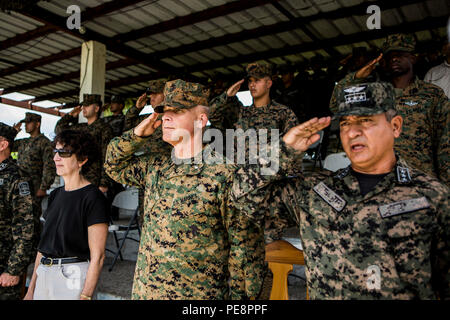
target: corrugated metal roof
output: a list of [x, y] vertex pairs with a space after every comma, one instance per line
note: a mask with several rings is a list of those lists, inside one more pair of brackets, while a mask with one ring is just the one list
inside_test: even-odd
[[[107, 63], [124, 61], [128, 58], [135, 59], [125, 51], [132, 50], [151, 60], [154, 54], [172, 48], [185, 50], [180, 53], [156, 59], [182, 72], [187, 66], [192, 74], [203, 77], [219, 74], [226, 76], [241, 72], [250, 57], [258, 57], [276, 64], [282, 64], [287, 61], [298, 63], [319, 54], [325, 57], [333, 56], [332, 49], [342, 55], [348, 55], [356, 46], [380, 47], [382, 40], [372, 38], [365, 41], [357, 40], [352, 43], [334, 44], [330, 48], [320, 47], [317, 43], [328, 44], [327, 40], [344, 39], [367, 31], [366, 20], [368, 16], [364, 10], [353, 12], [355, 6], [363, 8], [379, 1], [344, 0], [286, 0], [276, 1], [272, 4], [259, 0], [245, 9], [212, 17], [208, 17], [187, 25], [172, 22], [177, 18], [193, 15], [220, 6], [231, 6], [236, 1], [212, 0], [148, 0], [144, 1], [123, 1], [121, 8], [84, 22], [82, 12], [81, 19], [86, 28], [108, 38], [116, 37], [121, 43], [113, 50], [107, 46]], [[80, 68], [79, 54], [1, 77], [2, 70], [32, 63], [37, 60], [80, 47], [83, 39], [79, 36], [55, 28], [52, 32], [0, 50], [0, 87], [7, 88], [76, 73]], [[426, 18], [449, 16], [450, 4], [444, 0], [402, 1], [403, 5], [382, 11], [382, 26], [388, 28], [421, 21]], [[126, 63], [121, 67], [106, 70], [106, 94], [133, 92], [146, 86], [146, 80], [135, 83], [124, 83], [116, 88], [108, 88], [108, 82], [135, 77], [139, 75], [148, 75], [149, 79], [159, 74], [152, 71], [150, 60], [143, 59], [132, 64]], [[34, 19], [27, 14], [0, 12], [0, 42], [13, 39], [18, 36], [39, 30], [46, 25], [38, 19]], [[55, 100], [61, 102], [78, 97], [79, 76], [35, 88], [26, 89], [24, 93], [40, 96], [69, 92], [67, 96], [58, 96]], [[39, 1], [39, 7], [65, 19], [68, 15], [65, 11], [69, 5], [78, 5], [83, 11], [119, 3], [117, 1], [73, 0]], [[274, 27], [272, 32], [265, 30], [264, 33], [224, 42], [214, 41], [197, 50], [185, 49], [187, 45], [193, 45], [205, 41], [255, 30], [266, 26]], [[161, 31], [122, 39], [120, 35], [152, 26], [161, 25]], [[433, 35], [428, 31], [417, 30], [416, 36], [419, 41], [430, 41]], [[290, 23], [292, 27], [275, 29], [291, 19], [307, 19]], [[445, 28], [440, 28], [436, 34], [445, 35]], [[288, 15], [276, 8], [277, 4], [287, 11]], [[353, 11], [349, 17], [344, 14], [347, 9]], [[386, 5], [393, 6], [387, 1], [381, 1]], [[299, 48], [295, 52], [288, 48]]]

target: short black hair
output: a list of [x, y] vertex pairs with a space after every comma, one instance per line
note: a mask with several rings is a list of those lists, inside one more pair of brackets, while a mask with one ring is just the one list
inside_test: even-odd
[[99, 160], [99, 156], [101, 151], [93, 136], [87, 132], [79, 130], [72, 130], [68, 129], [61, 132], [55, 137], [53, 143], [53, 148], [58, 143], [64, 146], [62, 147], [71, 151], [75, 154], [78, 161], [89, 160], [81, 167], [81, 174], [85, 175], [93, 163]]

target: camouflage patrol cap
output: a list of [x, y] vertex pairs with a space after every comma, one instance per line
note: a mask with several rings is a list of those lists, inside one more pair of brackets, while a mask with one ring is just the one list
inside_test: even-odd
[[264, 77], [266, 76], [271, 77], [273, 68], [272, 65], [265, 63], [261, 63], [255, 62], [247, 65], [246, 69], [247, 77], [246, 75], [247, 78], [252, 77], [259, 79]]
[[123, 104], [125, 103], [125, 99], [122, 96], [118, 95], [113, 95], [111, 98], [111, 103], [116, 103]]
[[102, 106], [102, 102], [101, 95], [99, 94], [83, 94], [83, 100], [81, 104], [84, 106], [87, 106], [93, 104], [97, 104], [100, 106]]
[[342, 116], [357, 115], [372, 115], [384, 113], [391, 109], [396, 110], [395, 95], [395, 91], [392, 85], [386, 82], [372, 82], [368, 83], [356, 84], [345, 87], [337, 92], [336, 99], [338, 107], [338, 111], [334, 116], [335, 119]]
[[155, 112], [160, 113], [164, 113], [164, 107], [167, 106], [174, 107], [182, 109], [189, 109], [197, 106], [198, 105], [208, 106], [209, 89], [202, 85], [197, 83], [187, 82], [181, 79], [177, 79], [166, 83], [164, 89], [164, 101], [160, 104], [154, 108]]
[[27, 112], [25, 114], [25, 118], [20, 122], [33, 122], [31, 121], [41, 122], [41, 115], [33, 113]]
[[415, 38], [410, 34], [392, 34], [394, 35], [389, 35], [385, 41], [382, 48], [383, 50], [383, 54], [386, 54], [391, 51], [395, 51], [414, 52], [416, 43]]
[[0, 123], [0, 136], [4, 138], [9, 142], [10, 146], [11, 146], [18, 132], [17, 130], [12, 127], [1, 122]]
[[149, 93], [162, 93], [164, 90], [164, 85], [165, 87], [166, 80], [161, 79], [159, 80], [153, 80], [149, 81], [148, 90]]

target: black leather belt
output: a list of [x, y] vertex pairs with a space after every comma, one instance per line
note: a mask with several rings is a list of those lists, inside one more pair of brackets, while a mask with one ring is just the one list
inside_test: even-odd
[[42, 257], [40, 261], [40, 263], [46, 266], [49, 266], [61, 264], [78, 263], [83, 262], [87, 262], [87, 260], [84, 260], [76, 258], [54, 258]]

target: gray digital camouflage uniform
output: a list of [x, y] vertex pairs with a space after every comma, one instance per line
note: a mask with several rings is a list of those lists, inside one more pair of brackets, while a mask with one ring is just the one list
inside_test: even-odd
[[[5, 272], [14, 276], [22, 276], [26, 271], [27, 266], [33, 258], [33, 241], [35, 229], [35, 221], [33, 213], [33, 203], [32, 188], [30, 179], [25, 172], [20, 169], [11, 158], [9, 158], [0, 163], [0, 274]], [[20, 299], [21, 282], [17, 285], [12, 287], [0, 287], [0, 300], [5, 300]]]
[[[308, 292], [312, 299], [448, 299], [450, 295], [450, 240], [449, 189], [435, 179], [409, 166], [401, 157], [397, 157], [396, 163], [392, 170], [365, 195], [361, 194], [359, 183], [348, 167], [335, 173], [327, 172], [300, 175], [287, 181], [280, 197], [298, 224], [305, 257]], [[396, 107], [393, 85], [385, 83], [366, 83], [343, 88], [337, 95], [338, 115], [362, 115], [379, 114]], [[289, 164], [302, 156], [290, 148], [282, 149], [279, 175], [290, 168]], [[261, 181], [254, 181], [254, 187], [248, 190], [256, 190], [264, 185]], [[276, 175], [266, 177], [266, 183], [280, 178]]]

